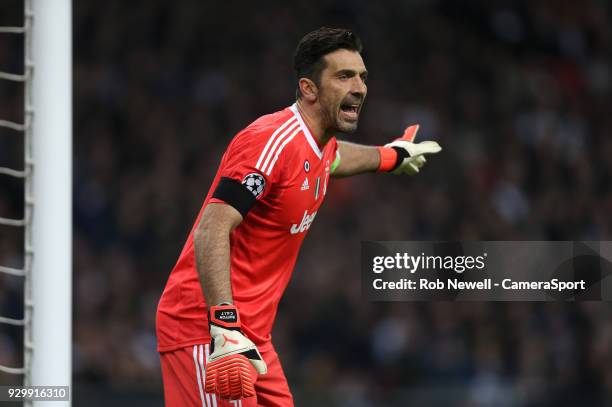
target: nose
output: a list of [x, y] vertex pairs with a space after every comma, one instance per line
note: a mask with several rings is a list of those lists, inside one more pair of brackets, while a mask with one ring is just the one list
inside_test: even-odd
[[365, 95], [367, 91], [367, 87], [365, 83], [361, 77], [359, 76], [355, 76], [354, 80], [352, 82], [351, 93], [355, 95], [360, 95], [361, 97], [365, 96]]

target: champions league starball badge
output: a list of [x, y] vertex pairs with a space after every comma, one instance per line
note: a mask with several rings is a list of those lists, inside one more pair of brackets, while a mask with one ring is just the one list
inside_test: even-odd
[[261, 174], [257, 173], [253, 173], [246, 175], [242, 182], [242, 184], [256, 197], [254, 198], [259, 198], [263, 192], [265, 188], [265, 179]]

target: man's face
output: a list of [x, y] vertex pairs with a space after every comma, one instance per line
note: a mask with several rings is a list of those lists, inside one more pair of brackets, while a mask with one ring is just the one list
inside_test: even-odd
[[367, 87], [365, 83], [367, 76], [367, 72], [361, 55], [357, 52], [344, 49], [340, 49], [323, 56], [326, 64], [321, 74], [319, 89], [319, 100], [325, 125], [328, 130], [346, 133], [354, 132], [357, 128], [359, 115], [367, 93]]

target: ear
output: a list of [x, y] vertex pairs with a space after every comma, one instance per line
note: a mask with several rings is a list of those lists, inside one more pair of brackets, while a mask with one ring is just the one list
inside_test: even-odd
[[298, 84], [301, 93], [303, 98], [309, 102], [315, 102], [318, 97], [318, 88], [316, 84], [311, 80], [307, 78], [300, 78]]

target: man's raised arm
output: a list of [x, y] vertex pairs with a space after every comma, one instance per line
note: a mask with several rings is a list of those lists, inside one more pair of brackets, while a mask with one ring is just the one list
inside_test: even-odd
[[332, 176], [337, 177], [344, 177], [369, 172], [390, 172], [394, 174], [404, 174], [415, 175], [426, 162], [425, 155], [438, 153], [442, 148], [434, 141], [425, 141], [418, 143], [413, 142], [416, 136], [419, 126], [414, 124], [406, 129], [403, 136], [384, 146], [366, 146], [342, 141], [338, 141], [338, 155], [332, 166]]

